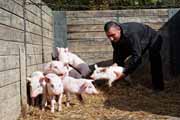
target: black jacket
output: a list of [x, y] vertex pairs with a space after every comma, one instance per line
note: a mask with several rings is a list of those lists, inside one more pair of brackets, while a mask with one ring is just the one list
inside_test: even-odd
[[[157, 32], [148, 26], [140, 23], [130, 22], [131, 23], [127, 23], [119, 24], [119, 25], [121, 29], [121, 37], [119, 42], [117, 43], [113, 43], [112, 41], [112, 45], [114, 49], [113, 54], [113, 62], [118, 64], [119, 66], [123, 66], [125, 67], [125, 71], [124, 72], [126, 75], [133, 72], [141, 62], [141, 58], [144, 53], [145, 53], [147, 49], [149, 49], [156, 40], [159, 35], [158, 32]], [[127, 65], [125, 65], [124, 60], [129, 56], [131, 56]]]

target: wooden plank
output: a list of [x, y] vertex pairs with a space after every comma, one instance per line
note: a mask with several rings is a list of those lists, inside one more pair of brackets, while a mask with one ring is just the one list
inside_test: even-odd
[[101, 62], [108, 61], [113, 57], [108, 57], [110, 58], [106, 58], [96, 59], [87, 59], [83, 60], [87, 62], [85, 63], [89, 63], [87, 64], [90, 65]]
[[77, 25], [90, 24], [94, 24], [92, 25], [96, 24], [100, 24], [100, 25], [104, 24], [109, 21], [116, 21], [120, 18], [116, 17], [100, 17], [92, 18], [94, 17], [86, 18], [81, 18], [76, 17], [72, 18], [67, 18], [67, 25]]
[[23, 31], [16, 29], [3, 25], [0, 24], [0, 39], [2, 40], [13, 41], [20, 42], [24, 42], [24, 31]]
[[53, 31], [53, 23], [49, 23], [43, 19], [42, 22], [42, 27], [48, 29], [49, 31]]
[[27, 2], [26, 6], [26, 10], [30, 11], [35, 14], [40, 18], [41, 18], [41, 9], [37, 6], [34, 4], [35, 2], [36, 3], [39, 3], [39, 0], [36, 1], [35, 0], [33, 4], [33, 1], [32, 3], [31, 1], [33, 0], [26, 0], [26, 4]]
[[164, 23], [168, 21], [168, 18], [166, 16], [162, 17], [156, 16], [144, 16], [140, 17], [120, 17], [119, 20], [120, 23], [130, 22], [134, 22], [147, 23], [158, 23], [156, 22], [160, 23]]
[[104, 17], [98, 18], [100, 17], [94, 18], [67, 18], [67, 25], [77, 25], [90, 24], [94, 24], [92, 25], [97, 24], [102, 25], [109, 21], [119, 21], [120, 23], [129, 22], [135, 22], [150, 23], [154, 23], [158, 22], [163, 23], [168, 21], [168, 18], [164, 16], [165, 17], [153, 16], [139, 16], [123, 17], [118, 16], [116, 17]]
[[[0, 56], [0, 63], [1, 63], [0, 67], [0, 71], [2, 71], [12, 69], [19, 68], [19, 56]], [[13, 63], [12, 61], [13, 59]]]
[[0, 56], [15, 56], [19, 55], [19, 51], [18, 48], [24, 46], [24, 44], [22, 43], [17, 43], [19, 42], [15, 43], [17, 42], [4, 41], [0, 40], [0, 46], [1, 44], [0, 51]]
[[41, 31], [41, 27], [40, 26], [27, 21], [26, 22], [26, 29], [27, 31], [35, 34], [42, 35]]
[[42, 64], [42, 54], [38, 55], [34, 54], [36, 55], [27, 55], [27, 65], [40, 64]]
[[37, 64], [33, 65], [27, 66], [27, 76], [29, 76], [33, 73], [31, 72], [38, 71], [42, 71], [43, 69], [43, 64]]
[[[4, 86], [7, 86], [11, 87], [9, 85], [13, 84], [20, 81], [20, 75], [17, 73], [19, 73], [19, 69], [10, 69], [12, 70], [2, 71], [0, 73], [0, 79], [1, 77], [0, 84], [0, 91], [1, 95], [5, 92], [2, 92], [1, 88], [2, 90], [2, 88], [5, 89]], [[2, 95], [1, 97], [0, 95], [0, 100], [6, 99], [7, 98], [2, 98]]]
[[48, 53], [48, 55], [52, 53], [53, 49], [53, 47], [51, 46], [43, 46], [44, 51], [44, 55], [47, 55]]
[[90, 45], [90, 46], [97, 45], [111, 45], [110, 41], [106, 38], [104, 39], [81, 39], [73, 40], [69, 40], [68, 46], [77, 46]]
[[92, 17], [112, 17], [117, 16], [118, 12], [117, 10], [105, 10], [101, 11], [66, 11], [66, 15], [68, 18], [72, 18], [77, 17], [75, 18], [82, 17], [83, 18], [87, 17], [91, 18], [90, 17], [94, 18]]
[[42, 28], [43, 32], [43, 36], [48, 38], [53, 39], [53, 32], [46, 29]]
[[104, 32], [79, 32], [77, 33], [69, 33], [67, 36], [68, 39], [83, 39], [84, 37], [84, 39], [88, 38], [91, 39], [95, 38], [99, 39], [100, 37], [100, 39], [107, 38]]
[[27, 54], [28, 54], [32, 55], [37, 54], [37, 55], [42, 54], [42, 46], [40, 45], [27, 44]]
[[53, 17], [51, 12], [51, 15], [48, 15], [46, 12], [42, 11], [42, 17], [43, 21], [45, 21], [50, 24], [53, 24]]
[[[1, 101], [0, 106], [1, 110], [0, 108], [0, 115], [2, 120], [16, 120], [19, 116], [21, 113], [21, 107], [20, 102], [19, 91], [16, 90], [18, 89], [9, 89], [9, 91], [13, 91], [17, 94], [14, 96], [9, 96], [11, 97], [5, 100]], [[6, 91], [5, 95], [10, 95], [8, 93], [8, 91]], [[4, 95], [0, 94], [3, 96], [4, 96]], [[13, 87], [15, 86], [10, 86]], [[6, 90], [8, 89], [4, 89]], [[19, 86], [18, 87], [19, 89]]]
[[31, 44], [42, 45], [42, 36], [40, 35], [35, 34], [27, 32], [26, 33], [26, 40], [28, 44]]
[[21, 18], [11, 13], [9, 13], [9, 12], [4, 10], [0, 8], [0, 23], [10, 26], [23, 30], [24, 30], [24, 23], [23, 18]]
[[[42, 8], [43, 15], [44, 13], [51, 17], [53, 16], [52, 13], [51, 7], [50, 9], [47, 5], [43, 5]], [[47, 3], [44, 3], [42, 0], [42, 4], [45, 4]]]
[[23, 6], [24, 3], [23, 0], [12, 0], [14, 1], [22, 6]]
[[97, 25], [93, 24], [95, 25], [91, 24], [93, 25], [89, 25], [83, 24], [85, 25], [68, 25], [67, 28], [68, 32], [90, 32], [94, 31], [92, 32], [96, 31], [99, 32], [100, 31], [104, 31], [104, 25]]
[[86, 45], [88, 46], [76, 46], [70, 47], [72, 46], [69, 47], [70, 51], [75, 52], [84, 52], [82, 51], [87, 52], [93, 52], [106, 51], [112, 51], [112, 46], [110, 45], [106, 45], [102, 46], [98, 45], [94, 46], [90, 46]]
[[53, 46], [54, 42], [53, 39], [47, 38], [48, 37], [43, 37], [43, 42], [44, 40], [43, 44], [46, 46]]
[[43, 26], [41, 24], [41, 17], [40, 17], [33, 13], [27, 10], [26, 11], [25, 18], [30, 21], [39, 25], [39, 26]]
[[53, 60], [52, 59], [51, 55], [53, 52], [53, 47], [51, 46], [43, 46], [44, 51], [43, 49], [44, 54], [43, 58], [44, 56], [43, 60], [44, 58], [44, 62], [48, 62]]
[[160, 17], [163, 16], [161, 17], [166, 16], [168, 15], [168, 9], [130, 9], [128, 10], [118, 10], [118, 16], [127, 17], [135, 16], [139, 17], [148, 16], [158, 16]]
[[[47, 53], [47, 54], [45, 54], [45, 56], [44, 56], [44, 62], [49, 62], [52, 61], [51, 53]], [[46, 53], [46, 52], [45, 52]]]
[[0, 8], [2, 8], [17, 15], [23, 17], [23, 7], [14, 1], [12, 0], [0, 0]]
[[73, 17], [80, 18], [85, 18], [89, 17], [87, 18], [96, 17], [114, 17], [119, 15], [120, 16], [126, 17], [135, 16], [157, 16], [155, 15], [160, 16], [167, 16], [168, 14], [168, 9], [135, 9], [137, 10], [133, 9], [128, 9], [130, 10], [110, 10], [94, 11], [67, 11], [66, 14], [68, 18], [75, 18]]
[[95, 52], [97, 51], [93, 52], [95, 51], [89, 52], [83, 51], [81, 52], [73, 52], [73, 53], [78, 55], [79, 57], [83, 59], [86, 58], [86, 59], [89, 58], [93, 59], [92, 58], [94, 59], [99, 58], [106, 58], [108, 55], [108, 57], [111, 56], [112, 58], [113, 52], [114, 51], [101, 51]]

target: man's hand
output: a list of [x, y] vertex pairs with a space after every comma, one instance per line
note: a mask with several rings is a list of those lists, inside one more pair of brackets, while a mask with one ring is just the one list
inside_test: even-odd
[[115, 73], [117, 77], [116, 80], [120, 80], [124, 79], [127, 75], [126, 75], [123, 73], [118, 73], [114, 71], [114, 73]]

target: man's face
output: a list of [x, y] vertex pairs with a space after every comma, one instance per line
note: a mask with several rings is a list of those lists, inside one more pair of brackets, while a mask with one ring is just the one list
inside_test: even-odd
[[118, 42], [119, 42], [121, 35], [121, 30], [117, 28], [113, 27], [111, 27], [107, 33], [106, 31], [106, 34], [110, 41], [115, 43]]

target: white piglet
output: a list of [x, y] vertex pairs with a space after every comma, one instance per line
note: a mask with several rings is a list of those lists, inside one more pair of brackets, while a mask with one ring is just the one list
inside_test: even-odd
[[67, 106], [69, 106], [70, 98], [69, 94], [72, 93], [77, 94], [75, 95], [80, 95], [80, 96], [77, 97], [81, 97], [81, 95], [82, 94], [90, 94], [88, 95], [93, 94], [98, 94], [98, 92], [92, 83], [92, 81], [93, 81], [95, 80], [85, 79], [78, 79], [68, 76], [66, 76], [62, 78], [64, 89], [65, 93], [67, 96]]
[[43, 87], [45, 84], [45, 82], [43, 80], [44, 76], [42, 72], [40, 71], [36, 71], [32, 73], [30, 77], [27, 77], [28, 83], [29, 81], [30, 89], [30, 96], [32, 100], [32, 105], [36, 104], [35, 103], [35, 98], [39, 95], [43, 93]]
[[116, 64], [111, 65], [113, 66], [105, 67], [98, 67], [95, 63], [95, 69], [93, 73], [90, 77], [95, 80], [102, 79], [106, 79], [108, 80], [108, 84], [110, 88], [112, 86], [112, 82], [113, 82], [118, 79], [119, 74], [121, 74], [123, 72], [124, 68], [116, 65]]
[[50, 101], [51, 105], [51, 111], [53, 114], [55, 107], [55, 102], [56, 102], [55, 98], [57, 95], [58, 99], [58, 111], [61, 111], [62, 109], [62, 101], [63, 93], [64, 89], [62, 81], [60, 78], [60, 77], [53, 73], [50, 73], [46, 75], [45, 76], [46, 85], [43, 97], [43, 108], [45, 105], [46, 101]]
[[45, 64], [44, 70], [44, 74], [53, 73], [57, 74], [58, 75], [64, 75], [67, 71], [66, 63], [65, 65], [63, 62], [59, 61], [50, 61], [52, 62], [47, 62], [49, 63]]
[[69, 76], [71, 76], [75, 78], [81, 78], [82, 76], [79, 72], [74, 69], [67, 64], [62, 62], [63, 61], [50, 61], [52, 62], [47, 62], [49, 63], [45, 64], [44, 70], [44, 74], [53, 73], [57, 74], [57, 75], [61, 76], [67, 73], [68, 71]]
[[56, 47], [56, 51], [58, 56], [58, 60], [64, 62], [62, 63], [67, 63], [71, 66], [78, 70], [84, 78], [85, 77], [88, 75], [89, 75], [90, 71], [88, 64], [83, 61], [80, 57], [73, 53], [68, 50], [68, 48], [60, 48]]

